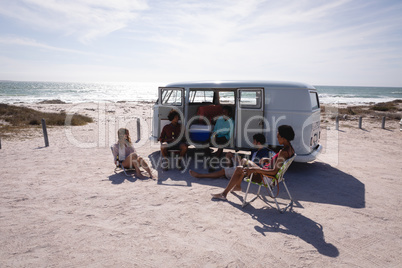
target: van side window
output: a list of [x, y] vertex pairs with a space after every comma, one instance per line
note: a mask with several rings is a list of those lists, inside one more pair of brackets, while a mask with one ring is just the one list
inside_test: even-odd
[[240, 93], [240, 107], [243, 108], [251, 108], [260, 109], [262, 100], [261, 97], [261, 91], [259, 90], [241, 90]]
[[315, 92], [310, 92], [310, 94], [311, 106], [312, 110], [317, 109], [320, 107], [318, 99], [318, 94]]
[[162, 104], [166, 104], [178, 106], [182, 105], [182, 90], [180, 89], [169, 89], [167, 88], [162, 90], [162, 98], [161, 102]]
[[219, 92], [219, 103], [225, 105], [234, 105], [235, 103], [235, 92], [231, 91], [223, 91]]
[[190, 92], [189, 99], [189, 103], [213, 103], [214, 92], [210, 90], [209, 91], [203, 90], [191, 90]]

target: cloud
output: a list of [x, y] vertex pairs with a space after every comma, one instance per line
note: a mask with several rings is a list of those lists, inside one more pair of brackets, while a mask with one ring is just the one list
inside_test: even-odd
[[132, 37], [145, 40], [149, 42], [165, 44], [165, 50], [178, 55], [193, 55], [192, 57], [218, 56], [224, 54], [232, 55], [236, 58], [255, 53], [260, 53], [260, 58], [276, 58], [291, 55], [307, 59], [315, 54], [321, 54], [345, 51], [350, 48], [350, 53], [356, 53], [363, 47], [375, 48], [381, 40], [381, 34], [394, 30], [400, 30], [401, 20], [392, 19], [387, 17], [389, 10], [385, 7], [376, 7], [374, 2], [358, 2], [342, 0], [333, 2], [301, 1], [281, 1], [280, 5], [274, 1], [241, 1], [193, 2], [182, 5], [176, 5], [160, 3], [160, 5], [151, 7], [152, 13], [147, 16], [143, 14], [142, 18], [147, 25], [147, 30]]
[[89, 53], [77, 50], [56, 47], [41, 43], [40, 43], [33, 39], [21, 37], [10, 36], [2, 37], [0, 35], [0, 43], [3, 44], [11, 45], [26, 46], [44, 49], [49, 50], [64, 52], [79, 54], [89, 54]]
[[[77, 64], [104, 64], [111, 67], [111, 72], [123, 73], [119, 68], [138, 74], [159, 77], [164, 75], [167, 81], [174, 76], [180, 80], [197, 79], [270, 79], [299, 80], [314, 83], [321, 81], [336, 81], [344, 76], [351, 81], [356, 77], [361, 81], [382, 69], [381, 73], [397, 73], [391, 70], [401, 70], [402, 27], [402, 3], [389, 0], [338, 0], [334, 1], [308, 0], [293, 1], [233, 0], [202, 1], [192, 0], [155, 0], [149, 1], [69, 0], [2, 0], [0, 15], [5, 23], [4, 32], [10, 33], [15, 27], [14, 35], [31, 37], [22, 39], [14, 36], [0, 37], [0, 42], [34, 47], [67, 53], [59, 53], [57, 60]], [[53, 38], [55, 35], [74, 36], [87, 45], [76, 44], [68, 38]], [[81, 49], [93, 57], [71, 57], [70, 53], [84, 53], [74, 49]], [[44, 55], [49, 62], [53, 62], [53, 55]], [[17, 46], [15, 54], [25, 56], [29, 53], [18, 53]], [[15, 21], [23, 22], [23, 27], [18, 27]], [[13, 21], [4, 20], [5, 15]], [[133, 75], [126, 75], [131, 80]], [[99, 73], [105, 69], [98, 68]]]
[[22, 0], [18, 1], [12, 0], [3, 0], [0, 9], [0, 14], [20, 21], [32, 27], [44, 30], [61, 32], [62, 34], [78, 36], [79, 40], [85, 43], [125, 27], [138, 16], [138, 12], [142, 11], [148, 8], [145, 0], [115, 0], [111, 1], [105, 0], [71, 0], [67, 1], [61, 0]]

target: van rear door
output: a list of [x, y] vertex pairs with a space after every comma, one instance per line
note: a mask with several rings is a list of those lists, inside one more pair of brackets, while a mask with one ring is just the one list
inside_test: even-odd
[[264, 92], [263, 88], [239, 88], [237, 92], [237, 97], [236, 122], [236, 131], [235, 135], [236, 139], [236, 147], [241, 148], [253, 148], [253, 135], [257, 133], [262, 133], [264, 126]]

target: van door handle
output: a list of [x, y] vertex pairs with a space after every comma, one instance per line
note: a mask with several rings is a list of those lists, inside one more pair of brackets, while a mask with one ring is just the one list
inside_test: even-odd
[[264, 120], [262, 120], [259, 122], [259, 126], [265, 127], [264, 126]]

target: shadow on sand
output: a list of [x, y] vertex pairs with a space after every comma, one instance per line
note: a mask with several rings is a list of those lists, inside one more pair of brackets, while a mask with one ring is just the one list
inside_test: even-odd
[[[153, 169], [157, 170], [158, 174], [157, 175], [157, 184], [167, 186], [180, 186], [191, 187], [191, 179], [188, 173], [188, 169], [186, 170], [179, 170], [176, 168], [170, 168], [166, 171], [163, 171], [161, 167], [161, 156], [159, 150], [149, 155], [148, 163], [150, 163]], [[189, 152], [188, 156], [188, 161], [191, 161], [192, 157], [191, 151]]]
[[121, 184], [126, 180], [130, 182], [134, 182], [138, 179], [136, 177], [132, 176], [126, 176], [122, 170], [121, 172], [113, 174], [108, 177], [112, 184], [116, 185]]
[[365, 188], [364, 184], [354, 177], [335, 168], [327, 164], [320, 162], [316, 162], [314, 163], [293, 163], [285, 175], [287, 185], [291, 193], [294, 200], [299, 201], [305, 201], [317, 203], [322, 203], [349, 207], [354, 208], [365, 208]]
[[[287, 185], [295, 202], [295, 206], [303, 208], [301, 201], [329, 204], [354, 208], [365, 208], [365, 189], [364, 184], [352, 176], [324, 163], [317, 162], [312, 164], [300, 163], [293, 163], [285, 175]], [[319, 223], [291, 210], [281, 215], [276, 209], [272, 199], [269, 197], [263, 201], [268, 205], [256, 208], [251, 204], [242, 209], [241, 205], [244, 197], [244, 193], [232, 194], [238, 198], [235, 202], [229, 201], [231, 205], [248, 214], [263, 226], [255, 225], [255, 230], [265, 236], [268, 232], [278, 232], [297, 237], [310, 244], [315, 247], [320, 254], [330, 257], [335, 257], [339, 256], [339, 251], [336, 246], [325, 241], [323, 226]], [[281, 191], [278, 197], [278, 202], [283, 204], [288, 201], [288, 197], [282, 185]], [[251, 192], [255, 195], [258, 187], [253, 186]]]
[[[314, 163], [293, 163], [285, 175], [287, 185], [292, 196], [295, 202], [295, 207], [303, 208], [302, 201], [335, 205], [356, 208], [365, 208], [365, 185], [352, 176], [324, 163], [318, 162]], [[242, 209], [242, 203], [244, 196], [244, 192], [237, 194], [233, 194], [239, 199], [235, 201], [228, 201], [231, 205], [248, 214], [261, 224], [254, 226], [255, 230], [265, 236], [268, 232], [279, 232], [285, 234], [294, 236], [299, 238], [315, 247], [320, 254], [330, 257], [335, 257], [339, 256], [339, 252], [336, 246], [326, 242], [322, 225], [302, 215], [291, 210], [281, 214], [276, 210], [272, 199], [265, 200], [267, 205], [256, 208], [251, 204]], [[177, 170], [170, 170], [166, 172], [162, 172], [158, 165], [159, 152], [155, 152], [149, 156], [153, 167], [158, 170], [158, 184], [176, 186], [191, 186], [191, 182], [206, 185], [212, 185], [224, 188], [229, 181], [225, 179], [196, 179], [191, 177], [188, 173], [188, 168], [184, 173]], [[282, 185], [278, 198], [279, 203], [288, 201], [288, 197]], [[254, 185], [251, 189], [250, 193], [255, 195], [258, 188]], [[201, 169], [197, 170], [193, 163], [189, 167], [202, 172], [206, 172], [206, 170]], [[247, 186], [243, 183], [243, 190]]]
[[[285, 176], [287, 185], [297, 207], [303, 207], [300, 202], [305, 201], [309, 202], [329, 204], [349, 207], [354, 208], [365, 208], [365, 188], [364, 184], [354, 177], [340, 170], [322, 162], [306, 163], [300, 163], [294, 162], [289, 168]], [[190, 164], [186, 170], [182, 171], [175, 169], [170, 169], [167, 171], [162, 171], [160, 164], [160, 152], [156, 151], [149, 155], [149, 161], [154, 169], [158, 171], [158, 184], [163, 185], [191, 187], [192, 182], [205, 185], [212, 185], [224, 188], [228, 182], [225, 178], [219, 179], [197, 179], [193, 178], [188, 174], [188, 170], [191, 169], [201, 172], [206, 173], [207, 171], [194, 163], [194, 153], [190, 150], [188, 157]], [[278, 197], [278, 198], [289, 199], [282, 185]], [[251, 193], [256, 193], [256, 187], [251, 187]], [[243, 189], [246, 187], [244, 182]]]
[[[365, 188], [364, 184], [354, 177], [335, 168], [327, 164], [319, 162], [313, 163], [292, 163], [285, 175], [286, 183], [293, 198], [295, 207], [303, 208], [302, 201], [327, 204], [356, 208], [365, 208]], [[228, 182], [225, 178], [221, 179], [194, 179], [196, 183], [200, 184], [209, 185], [225, 188]], [[283, 199], [285, 203], [289, 198], [282, 184], [280, 184], [280, 188], [278, 200]], [[254, 195], [256, 194], [258, 187], [253, 184], [250, 189], [250, 193]], [[247, 185], [244, 181], [242, 187], [244, 191]], [[267, 191], [262, 190], [262, 194], [267, 196]], [[205, 170], [196, 170], [205, 173]], [[187, 176], [190, 176], [187, 171]], [[240, 194], [244, 195], [244, 192]]]
[[262, 226], [256, 225], [254, 229], [266, 237], [266, 233], [276, 232], [297, 237], [309, 244], [315, 247], [320, 254], [330, 257], [335, 257], [339, 256], [339, 252], [336, 246], [325, 241], [324, 233], [322, 225], [292, 210], [281, 215], [276, 209], [267, 208], [269, 207], [261, 208], [256, 208], [251, 205], [249, 205], [242, 209], [241, 204], [240, 204], [229, 202], [235, 207], [250, 215], [254, 219], [259, 222]]

